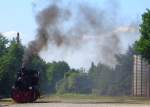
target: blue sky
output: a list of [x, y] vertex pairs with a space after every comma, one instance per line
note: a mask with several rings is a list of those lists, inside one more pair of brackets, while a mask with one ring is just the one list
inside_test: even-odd
[[[0, 3], [0, 32], [4, 32], [17, 31], [22, 33], [21, 38], [24, 44], [26, 44], [30, 41], [34, 39], [34, 36], [36, 32], [36, 28], [35, 15], [32, 3], [36, 1], [41, 1], [39, 0], [1, 0]], [[124, 23], [129, 23], [133, 21], [140, 21], [141, 19], [141, 14], [142, 14], [146, 11], [146, 7], [150, 9], [150, 0], [115, 0], [114, 1], [118, 1], [116, 4], [119, 14], [120, 20]], [[111, 3], [107, 1], [113, 1], [113, 0], [83, 0], [89, 2], [92, 6], [101, 7], [104, 5], [102, 4], [107, 4]], [[67, 57], [69, 60], [65, 59], [69, 62], [73, 64], [69, 64], [72, 65], [76, 65], [78, 68], [79, 64], [78, 65], [75, 60], [71, 62], [71, 59], [76, 60], [76, 57], [80, 56], [83, 57], [81, 52], [76, 55], [75, 54], [73, 58]], [[46, 0], [43, 0], [43, 2], [38, 2], [41, 3], [40, 6], [44, 6], [47, 5], [46, 2], [47, 4]], [[87, 60], [88, 56], [85, 56], [84, 61], [81, 63], [88, 62]], [[55, 57], [57, 60], [62, 59], [63, 61], [63, 58], [58, 57], [59, 55]], [[81, 64], [81, 66], [87, 66], [88, 64], [87, 65]], [[53, 61], [53, 57], [49, 59]], [[69, 1], [73, 2], [75, 0], [70, 0]], [[54, 56], [57, 53], [53, 53]], [[78, 0], [81, 2], [82, 2], [82, 0]], [[64, 0], [64, 1], [68, 1], [68, 0]], [[91, 58], [90, 61], [92, 61]], [[59, 54], [58, 52], [57, 54]], [[46, 57], [46, 54], [45, 55]], [[55, 58], [54, 59], [55, 61]]]
[[26, 36], [22, 37], [24, 38], [28, 41], [33, 34], [34, 34], [36, 25], [35, 23], [34, 16], [31, 3], [31, 0], [1, 0], [0, 3], [0, 20], [1, 18], [0, 23], [0, 32], [3, 32], [16, 31], [20, 32]]
[[[39, 1], [37, 0], [1, 0], [0, 3], [0, 32], [18, 31], [25, 35], [26, 37], [23, 38], [28, 40], [26, 41], [30, 41], [30, 37], [32, 40], [34, 36], [33, 35], [35, 34], [36, 24], [34, 16], [35, 15], [33, 11], [32, 5], [33, 1]], [[121, 17], [125, 19], [124, 22], [135, 20], [139, 20], [142, 13], [145, 12], [146, 8], [150, 8], [150, 0], [118, 0], [119, 2], [119, 12]], [[91, 0], [91, 5], [102, 6], [103, 2], [110, 3], [105, 1], [107, 0]], [[42, 3], [44, 4], [45, 3], [41, 2]]]

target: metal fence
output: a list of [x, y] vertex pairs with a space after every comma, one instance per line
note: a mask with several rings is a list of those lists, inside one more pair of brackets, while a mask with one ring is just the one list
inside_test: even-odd
[[150, 66], [147, 61], [143, 59], [140, 55], [134, 55], [134, 61], [133, 76], [133, 96], [141, 96], [150, 97]]

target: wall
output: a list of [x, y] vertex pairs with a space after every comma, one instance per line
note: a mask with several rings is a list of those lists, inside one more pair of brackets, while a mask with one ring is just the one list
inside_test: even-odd
[[134, 55], [134, 62], [133, 77], [133, 96], [141, 96], [150, 97], [150, 66], [147, 61], [140, 56], [141, 55]]

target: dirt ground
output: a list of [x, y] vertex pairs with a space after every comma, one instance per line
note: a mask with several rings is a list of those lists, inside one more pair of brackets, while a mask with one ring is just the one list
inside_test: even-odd
[[107, 97], [93, 96], [73, 96], [68, 95], [66, 96], [52, 96], [42, 97], [33, 103], [28, 103], [20, 104], [16, 103], [11, 99], [10, 98], [1, 100], [0, 103], [0, 105], [3, 105], [5, 107], [150, 107], [150, 98], [138, 97], [113, 97], [105, 96]]
[[80, 104], [66, 103], [30, 103], [26, 104], [14, 104], [6, 107], [150, 107], [150, 105], [148, 104], [123, 104], [115, 103], [117, 104], [111, 103], [107, 103], [93, 104]]

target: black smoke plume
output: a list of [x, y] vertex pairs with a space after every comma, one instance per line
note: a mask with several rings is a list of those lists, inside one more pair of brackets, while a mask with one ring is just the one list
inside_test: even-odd
[[[111, 6], [106, 6], [107, 9], [103, 8], [94, 7], [92, 6], [87, 2], [83, 0], [83, 2], [79, 2], [73, 1], [75, 5], [71, 5], [63, 6], [63, 0], [61, 2], [61, 4], [59, 0], [56, 1], [52, 0], [51, 1], [47, 8], [45, 8], [37, 13], [36, 18], [37, 26], [38, 24], [37, 32], [35, 40], [31, 41], [24, 55], [23, 64], [24, 66], [31, 60], [33, 56], [37, 55], [45, 48], [50, 44], [56, 45], [57, 47], [64, 48], [73, 48], [75, 49], [79, 47], [84, 47], [85, 44], [93, 40], [96, 44], [95, 49], [96, 49], [94, 54], [96, 55], [98, 60], [103, 60], [101, 61], [111, 66], [117, 63], [115, 59], [115, 55], [119, 53], [120, 53], [121, 44], [120, 39], [120, 34], [123, 33], [127, 33], [136, 32], [137, 29], [136, 26], [118, 26], [117, 18], [118, 14], [117, 12], [118, 10], [116, 7], [116, 3], [114, 3], [114, 0], [110, 2]], [[70, 0], [66, 0], [67, 3]]]

